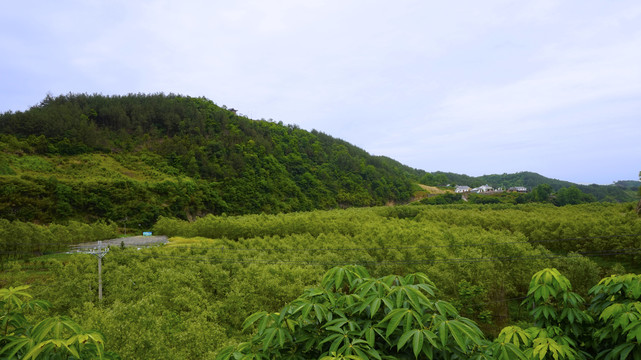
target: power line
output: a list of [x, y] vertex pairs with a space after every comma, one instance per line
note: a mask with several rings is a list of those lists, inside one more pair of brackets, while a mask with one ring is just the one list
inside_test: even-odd
[[224, 251], [275, 251], [288, 252], [329, 251], [366, 251], [389, 250], [407, 250], [439, 248], [468, 247], [477, 247], [518, 244], [529, 244], [585, 240], [601, 239], [623, 237], [632, 237], [641, 236], [641, 234], [627, 234], [623, 235], [613, 235], [578, 238], [573, 238], [555, 239], [530, 241], [526, 240], [497, 242], [475, 243], [439, 245], [411, 246], [389, 247], [355, 248], [295, 248], [291, 249], [287, 248], [231, 248], [222, 246], [212, 247], [201, 246], [199, 249], [220, 249]]
[[553, 254], [545, 255], [493, 257], [457, 258], [431, 259], [409, 260], [368, 261], [358, 260], [332, 261], [296, 260], [268, 259], [225, 259], [217, 257], [203, 257], [180, 255], [152, 254], [133, 253], [127, 254], [121, 253], [121, 255], [139, 257], [162, 259], [172, 259], [189, 261], [206, 262], [217, 264], [251, 263], [270, 264], [289, 264], [312, 265], [326, 266], [355, 264], [358, 265], [401, 265], [445, 263], [500, 262], [562, 258], [582, 257], [595, 257], [625, 255], [632, 255], [641, 253], [641, 249], [637, 248], [631, 249], [613, 249], [601, 251], [574, 252], [578, 255], [569, 254], [565, 255]]
[[[597, 236], [536, 240], [525, 240], [496, 242], [476, 243], [437, 245], [413, 246], [391, 247], [355, 248], [300, 248], [296, 249], [280, 248], [249, 248], [245, 249], [239, 248], [223, 248], [227, 251], [361, 251], [384, 250], [391, 250], [395, 249], [399, 250], [412, 249], [441, 248], [458, 247], [477, 247], [528, 243], [533, 244], [541, 243], [564, 242], [586, 240], [604, 239], [630, 237], [636, 237], [641, 236], [641, 233], [633, 234], [621, 234]], [[8, 247], [14, 247], [17, 245], [24, 245], [24, 247], [34, 246], [47, 247], [49, 246], [70, 247], [76, 246], [82, 243], [28, 243], [4, 243]], [[220, 240], [225, 238], [207, 239], [208, 240]], [[224, 239], [230, 241], [236, 241], [238, 240]], [[214, 248], [222, 248], [220, 247], [211, 247]]]

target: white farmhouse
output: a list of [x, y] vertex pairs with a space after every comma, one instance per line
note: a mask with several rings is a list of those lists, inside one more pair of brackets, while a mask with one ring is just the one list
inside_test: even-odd
[[489, 192], [494, 190], [492, 187], [486, 184], [479, 187], [475, 188], [471, 190], [472, 192], [481, 193]]

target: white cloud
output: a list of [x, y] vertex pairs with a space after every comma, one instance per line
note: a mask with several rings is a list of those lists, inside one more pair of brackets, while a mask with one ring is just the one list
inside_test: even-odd
[[[496, 169], [497, 173], [522, 166], [544, 168], [566, 160], [554, 155], [572, 149], [591, 150], [597, 136], [609, 147], [603, 154], [629, 153], [613, 140], [641, 130], [632, 120], [639, 113], [641, 46], [641, 5], [629, 0], [612, 3], [549, 0], [532, 2], [501, 0], [450, 4], [409, 0], [399, 2], [318, 0], [301, 2], [292, 0], [273, 2], [245, 0], [231, 2], [196, 0], [178, 2], [165, 0], [129, 1], [28, 1], [0, 3], [0, 50], [15, 56], [0, 58], [0, 111], [38, 102], [46, 92], [65, 93], [72, 91], [116, 93], [165, 91], [206, 97], [256, 118], [270, 118], [319, 130], [354, 143], [375, 154], [386, 155], [420, 168], [441, 171], [453, 166], [471, 169]], [[470, 154], [484, 152], [494, 160], [478, 164], [464, 162]], [[583, 138], [570, 139], [561, 135], [572, 130]], [[511, 151], [519, 157], [500, 158]]]

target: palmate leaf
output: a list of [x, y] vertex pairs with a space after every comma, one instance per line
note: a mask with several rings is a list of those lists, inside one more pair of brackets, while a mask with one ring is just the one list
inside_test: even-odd
[[397, 308], [404, 307], [406, 303], [410, 304], [416, 311], [421, 311], [427, 307], [431, 304], [430, 300], [414, 285], [402, 285], [393, 287], [389, 293], [389, 297], [392, 297], [394, 300], [394, 306]]
[[[253, 314], [246, 318], [242, 325], [242, 330], [244, 331], [249, 327], [255, 323], [256, 321], [261, 320], [267, 316], [269, 314], [265, 311], [261, 311]], [[259, 330], [260, 333], [263, 330]]]
[[267, 351], [267, 349], [271, 347], [278, 348], [283, 348], [286, 342], [292, 340], [291, 334], [284, 328], [279, 327], [277, 328], [269, 328], [265, 330], [265, 336], [263, 340], [263, 348], [262, 346], [263, 351]]
[[[364, 360], [369, 360], [369, 357], [364, 351], [357, 347], [353, 347], [352, 349], [357, 356], [357, 359]], [[350, 356], [354, 356], [352, 355], [347, 355]]]
[[500, 360], [529, 360], [526, 356], [519, 348], [519, 347], [514, 344], [510, 343], [495, 343], [492, 347], [492, 351], [494, 355], [493, 359]]
[[454, 338], [458, 346], [465, 352], [467, 352], [467, 345], [471, 343], [478, 345], [482, 344], [481, 343], [482, 334], [476, 331], [472, 328], [460, 321], [456, 320], [452, 320], [447, 322], [451, 334]]
[[481, 345], [483, 335], [479, 328], [475, 326], [470, 326], [466, 321], [462, 321], [466, 318], [458, 318], [460, 319], [447, 320], [443, 320], [437, 325], [438, 333], [438, 337], [443, 347], [447, 346], [450, 338], [451, 337], [462, 352], [468, 352], [468, 345], [474, 344]]
[[326, 290], [330, 290], [334, 289], [338, 292], [344, 288], [353, 289], [357, 287], [359, 280], [369, 276], [364, 267], [360, 266], [348, 265], [350, 266], [336, 267], [329, 270], [322, 279], [322, 285]]
[[21, 330], [24, 331], [24, 327], [28, 324], [28, 320], [26, 318], [22, 313], [17, 312], [15, 313], [11, 313], [5, 316], [0, 317], [0, 326], [3, 330], [8, 328], [10, 326], [14, 328], [20, 332]]
[[421, 326], [421, 317], [419, 313], [413, 310], [405, 308], [399, 308], [401, 309], [396, 309], [389, 313], [386, 317], [381, 320], [377, 326], [384, 327], [383, 324], [387, 323], [386, 330], [386, 337], [389, 337], [397, 328], [403, 319], [405, 319], [404, 330], [406, 331], [413, 326], [414, 321]]
[[415, 334], [420, 332], [420, 330], [416, 329], [405, 332], [399, 339], [397, 345], [397, 350], [399, 350], [407, 343], [409, 339], [413, 337]]
[[387, 317], [382, 320], [381, 323], [386, 321], [388, 319], [389, 321], [386, 330], [386, 336], [389, 337], [394, 331], [398, 326], [403, 318], [407, 313], [408, 309], [400, 308], [402, 309], [397, 309], [389, 313]]
[[18, 308], [22, 307], [24, 302], [23, 298], [27, 299], [31, 299], [32, 297], [30, 294], [24, 291], [31, 287], [28, 285], [21, 285], [21, 286], [5, 288], [0, 289], [0, 299], [5, 303], [9, 304], [9, 307], [14, 307]]
[[36, 307], [41, 309], [43, 310], [47, 310], [49, 309], [51, 305], [48, 301], [42, 300], [30, 300], [24, 304], [24, 307], [30, 310], [34, 310]]
[[337, 352], [338, 349], [342, 342], [348, 342], [348, 340], [347, 335], [343, 335], [335, 334], [338, 335], [334, 338], [329, 350], [331, 352]]
[[409, 274], [403, 278], [402, 283], [405, 285], [414, 285], [423, 284], [428, 286], [431, 290], [430, 294], [433, 296], [433, 290], [436, 286], [429, 278], [426, 274], [421, 272]]
[[637, 300], [641, 298], [641, 281], [636, 281], [638, 282], [634, 282], [629, 286], [627, 294], [631, 298]]
[[577, 356], [576, 351], [571, 348], [567, 345], [563, 345], [558, 343], [552, 338], [536, 338], [533, 343], [532, 358], [536, 360], [542, 360], [546, 359], [546, 356], [549, 352], [555, 360], [559, 359], [569, 359], [574, 360]]
[[237, 349], [233, 346], [229, 346], [224, 348], [217, 354], [215, 360], [228, 360], [232, 359], [232, 355], [233, 357], [235, 353], [239, 355], [240, 353], [235, 350]]
[[[626, 360], [630, 354], [634, 354], [636, 360], [639, 356], [638, 352], [641, 348], [638, 344], [630, 343], [625, 343], [620, 345], [609, 351], [605, 357], [605, 359], [619, 359]], [[634, 353], [633, 350], [638, 350]]]
[[614, 317], [623, 312], [627, 310], [625, 305], [623, 304], [615, 303], [604, 309], [599, 318], [604, 321], [608, 321], [610, 318]]
[[446, 301], [439, 300], [439, 301], [434, 302], [434, 305], [438, 312], [442, 315], [448, 317], [455, 317], [459, 315], [458, 312], [454, 306], [450, 303]]
[[351, 321], [345, 317], [339, 317], [341, 318], [334, 319], [330, 321], [323, 325], [324, 328], [328, 329], [331, 327], [340, 329], [340, 332], [344, 331], [340, 328], [345, 324]]
[[0, 348], [0, 355], [4, 356], [1, 358], [12, 359], [17, 358], [16, 354], [22, 351], [26, 352], [33, 347], [34, 343], [33, 339], [23, 336], [19, 337], [5, 337], [4, 339], [9, 341], [4, 347]]
[[516, 345], [517, 347], [524, 346], [529, 346], [531, 342], [531, 338], [529, 334], [521, 328], [517, 326], [509, 326], [504, 328], [503, 328], [497, 338], [498, 341], [502, 343], [510, 343]]
[[418, 357], [423, 349], [423, 344], [425, 340], [426, 334], [423, 330], [418, 329], [414, 329], [409, 331], [405, 333], [400, 337], [398, 341], [397, 350], [399, 350], [406, 344], [411, 337], [412, 341], [412, 352], [414, 353], [414, 357]]
[[381, 283], [380, 281], [373, 279], [369, 279], [364, 281], [355, 289], [355, 292], [361, 296], [363, 298], [365, 298], [369, 296], [377, 293]]
[[62, 339], [66, 331], [74, 335], [83, 333], [82, 328], [77, 323], [66, 317], [60, 317], [59, 316], [48, 318], [43, 320], [34, 326], [31, 331], [31, 335], [35, 341], [40, 342], [49, 339]]
[[325, 319], [328, 320], [328, 321], [332, 319], [332, 315], [331, 314], [325, 306], [321, 304], [313, 304], [313, 309], [319, 322], [322, 322], [324, 318]]
[[36, 360], [41, 353], [46, 353], [54, 349], [57, 351], [65, 349], [68, 353], [77, 358], [80, 358], [80, 355], [75, 347], [69, 345], [66, 340], [54, 339], [50, 339], [37, 344], [25, 355], [24, 359], [27, 360], [32, 359]]
[[638, 320], [631, 323], [624, 329], [624, 333], [627, 333], [627, 341], [632, 341], [641, 344], [641, 321], [639, 320]]
[[344, 332], [338, 332], [340, 333], [335, 333], [326, 337], [321, 341], [319, 343], [319, 348], [324, 344], [330, 342], [334, 343], [338, 340], [339, 342], [344, 340], [348, 335]]

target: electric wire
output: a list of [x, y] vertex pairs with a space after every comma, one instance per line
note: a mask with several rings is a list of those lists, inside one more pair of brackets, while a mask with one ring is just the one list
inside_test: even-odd
[[553, 254], [521, 256], [506, 256], [459, 258], [426, 259], [408, 260], [347, 260], [335, 261], [303, 260], [263, 259], [227, 259], [208, 256], [155, 254], [135, 253], [123, 254], [121, 255], [143, 258], [168, 259], [189, 261], [208, 262], [215, 264], [245, 264], [249, 263], [266, 264], [292, 264], [326, 266], [351, 265], [349, 264], [370, 266], [375, 265], [409, 265], [443, 263], [461, 263], [484, 262], [505, 262], [527, 260], [549, 259], [579, 257], [595, 257], [625, 255], [633, 255], [641, 253], [641, 249], [637, 248], [630, 249], [613, 249], [601, 251], [593, 251], [573, 252], [577, 255], [569, 254]]
[[[468, 247], [479, 247], [518, 244], [523, 244], [527, 243], [532, 244], [578, 241], [585, 240], [608, 239], [630, 237], [641, 237], [641, 233], [635, 233], [633, 234], [621, 234], [597, 236], [536, 240], [524, 240], [493, 242], [455, 244], [433, 245], [409, 246], [386, 247], [340, 248], [336, 247], [320, 248], [238, 248], [220, 246], [213, 247], [201, 246], [200, 248], [222, 249], [226, 251], [240, 251], [295, 252], [326, 251], [367, 251], [390, 250], [403, 250], [441, 248]], [[70, 247], [80, 250], [88, 247], [75, 247], [81, 244], [43, 243], [39, 244], [27, 243], [10, 243], [7, 247], [15, 247], [15, 245], [23, 244], [26, 246], [60, 246]], [[139, 247], [145, 245], [135, 245]], [[7, 252], [0, 252], [6, 254]]]

